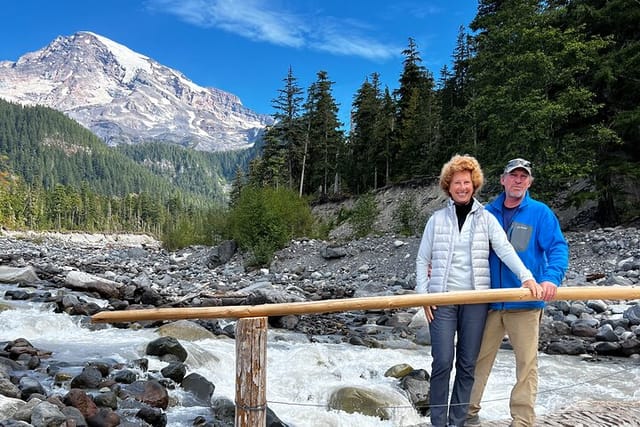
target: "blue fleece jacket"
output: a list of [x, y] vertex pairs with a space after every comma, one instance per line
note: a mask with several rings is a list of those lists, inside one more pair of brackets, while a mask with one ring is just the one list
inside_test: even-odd
[[[557, 287], [561, 285], [568, 266], [569, 252], [567, 243], [561, 231], [559, 222], [553, 211], [547, 205], [531, 198], [527, 192], [524, 198], [512, 217], [509, 224], [505, 224], [503, 215], [505, 194], [504, 192], [484, 208], [496, 217], [505, 230], [511, 243], [527, 268], [531, 271], [538, 283], [548, 281], [554, 283]], [[492, 250], [490, 256], [491, 289], [510, 288], [521, 288], [521, 282], [498, 257]], [[544, 307], [544, 301], [526, 301], [524, 302], [511, 302], [491, 303], [489, 308], [494, 310], [513, 309], [531, 309]]]

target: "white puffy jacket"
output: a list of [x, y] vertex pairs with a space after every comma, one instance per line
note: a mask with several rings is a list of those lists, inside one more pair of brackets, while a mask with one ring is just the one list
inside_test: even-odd
[[[434, 212], [427, 222], [422, 238], [416, 261], [416, 292], [421, 293], [448, 292], [447, 284], [454, 244], [454, 237], [458, 235], [458, 222], [453, 201], [450, 199], [447, 207]], [[523, 282], [529, 279], [533, 279], [531, 272], [526, 268], [509, 242], [504, 231], [494, 216], [485, 210], [482, 204], [474, 198], [472, 208], [465, 221], [469, 221], [471, 241], [469, 243], [469, 252], [471, 256], [473, 289], [481, 290], [490, 289], [489, 254], [491, 248], [503, 261], [519, 278]]]

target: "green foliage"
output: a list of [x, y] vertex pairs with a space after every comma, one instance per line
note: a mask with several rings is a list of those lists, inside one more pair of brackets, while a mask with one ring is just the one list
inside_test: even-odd
[[126, 144], [118, 146], [114, 149], [159, 178], [165, 180], [186, 193], [197, 194], [208, 199], [224, 202], [226, 198], [224, 191], [224, 183], [232, 181], [239, 171], [246, 170], [253, 153], [247, 150], [217, 152], [213, 153], [193, 150], [177, 145], [158, 142], [149, 142], [136, 144]]
[[313, 219], [310, 208], [305, 200], [298, 197], [293, 191], [280, 188], [259, 188], [248, 186], [243, 188], [238, 199], [229, 214], [229, 228], [231, 237], [237, 241], [240, 248], [249, 252], [252, 256], [251, 265], [265, 265], [269, 263], [275, 251], [284, 247], [292, 238], [307, 235], [312, 231]]
[[12, 228], [26, 228], [40, 230], [76, 230], [110, 232], [145, 232], [164, 239], [167, 247], [175, 248], [195, 244], [210, 244], [213, 235], [206, 220], [207, 211], [221, 205], [224, 197], [221, 174], [231, 174], [231, 165], [243, 164], [243, 154], [224, 154], [196, 153], [179, 147], [160, 144], [142, 144], [135, 147], [112, 149], [84, 128], [58, 111], [43, 107], [25, 107], [0, 100], [0, 224]]
[[603, 106], [597, 88], [590, 83], [592, 71], [600, 66], [602, 52], [609, 44], [605, 37], [585, 32], [585, 27], [570, 19], [569, 10], [578, 5], [592, 3], [588, 0], [558, 4], [530, 0], [502, 2], [485, 1], [471, 25], [476, 34], [474, 38], [475, 54], [469, 61], [473, 92], [467, 107], [478, 131], [477, 138], [482, 142], [475, 153], [484, 166], [498, 170], [507, 159], [514, 157], [524, 157], [533, 162], [536, 178], [533, 190], [549, 201], [571, 182], [586, 178], [599, 187], [607, 186], [606, 181], [598, 177], [608, 155], [617, 149], [611, 144], [616, 138], [608, 137], [599, 130], [598, 117]]
[[405, 196], [400, 201], [396, 209], [392, 212], [393, 226], [395, 232], [405, 236], [413, 236], [418, 234], [420, 230], [419, 229], [422, 224], [422, 219], [420, 216], [419, 210], [414, 198], [410, 196]]
[[352, 210], [351, 209], [347, 209], [341, 206], [337, 214], [336, 220], [337, 224], [341, 224], [345, 222], [346, 221], [348, 221], [352, 214]]
[[363, 237], [369, 234], [373, 231], [373, 226], [378, 215], [379, 211], [375, 197], [372, 193], [366, 193], [358, 198], [350, 215], [350, 223], [353, 229], [355, 237]]
[[229, 207], [233, 207], [240, 195], [242, 188], [246, 184], [245, 179], [246, 181], [243, 171], [239, 168], [237, 168], [236, 172], [229, 195]]
[[202, 236], [201, 231], [196, 230], [196, 225], [187, 217], [180, 217], [173, 223], [171, 228], [164, 233], [161, 240], [164, 248], [170, 251], [176, 250], [185, 247], [195, 244]]
[[313, 228], [313, 232], [312, 236], [317, 239], [326, 240], [329, 238], [330, 231], [336, 227], [336, 223], [335, 219], [330, 218], [326, 219], [322, 218], [316, 218]]
[[303, 194], [316, 194], [322, 198], [331, 193], [337, 193], [339, 181], [338, 159], [344, 151], [344, 136], [341, 123], [338, 118], [338, 106], [332, 94], [332, 89], [334, 82], [330, 80], [326, 71], [318, 71], [317, 80], [309, 87], [307, 100], [304, 105], [305, 111], [303, 122], [307, 125], [302, 154], [301, 177]]
[[[126, 197], [130, 194], [153, 194], [155, 200], [163, 203], [178, 193], [188, 205], [206, 206], [224, 201], [220, 170], [232, 176], [236, 168], [228, 170], [221, 165], [239, 161], [240, 156], [229, 156], [226, 162], [224, 154], [212, 155], [185, 150], [180, 147], [163, 144], [144, 144], [111, 148], [86, 129], [60, 112], [46, 107], [25, 107], [0, 100], [0, 155], [6, 155], [8, 168], [21, 178], [23, 183], [28, 187], [53, 191], [57, 185], [78, 189], [84, 186], [93, 192], [105, 197]], [[160, 172], [170, 166], [170, 171]]]
[[301, 118], [302, 110], [301, 105], [303, 101], [303, 89], [299, 87], [291, 66], [289, 66], [288, 73], [284, 81], [284, 88], [278, 90], [279, 94], [272, 102], [275, 111], [273, 116], [277, 123], [265, 132], [265, 144], [262, 157], [261, 167], [259, 171], [261, 185], [277, 186], [286, 184], [288, 188], [294, 190], [299, 187], [303, 156], [303, 147], [307, 138], [305, 134], [305, 127]]

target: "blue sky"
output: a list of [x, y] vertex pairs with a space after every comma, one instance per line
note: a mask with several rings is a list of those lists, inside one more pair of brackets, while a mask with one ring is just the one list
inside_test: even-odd
[[174, 69], [201, 86], [215, 87], [236, 94], [245, 106], [259, 113], [273, 114], [272, 101], [284, 86], [283, 81], [290, 65], [300, 87], [306, 90], [316, 79], [318, 71], [324, 70], [334, 83], [333, 94], [340, 107], [340, 118], [345, 122], [355, 93], [365, 79], [375, 72], [380, 73], [382, 84], [396, 90], [402, 67], [402, 50], [406, 48], [410, 37], [416, 41], [423, 63], [437, 77], [442, 66], [451, 64], [451, 57], [460, 25], [467, 27], [477, 11], [477, 1], [473, 0], [122, 0], [67, 0], [59, 2], [50, 0], [12, 0], [3, 3], [0, 13], [0, 60], [16, 61], [21, 55], [43, 48], [59, 35], [67, 36], [79, 31], [91, 31], [111, 39]]

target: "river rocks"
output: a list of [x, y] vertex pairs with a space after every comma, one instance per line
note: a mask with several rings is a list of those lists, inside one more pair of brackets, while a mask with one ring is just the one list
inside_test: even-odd
[[384, 376], [387, 377], [401, 378], [407, 375], [413, 371], [413, 367], [407, 364], [398, 364], [400, 365], [395, 365], [391, 367], [385, 372]]
[[175, 361], [184, 362], [188, 356], [187, 352], [175, 337], [167, 336], [156, 339], [148, 344], [145, 352], [148, 355], [158, 356], [162, 360], [170, 362]]
[[176, 383], [180, 384], [186, 375], [187, 369], [186, 365], [182, 363], [178, 362], [171, 362], [160, 371], [163, 376], [172, 380]]
[[66, 422], [66, 416], [55, 404], [44, 401], [34, 407], [31, 413], [30, 421], [33, 426], [55, 426], [60, 425], [64, 422]]
[[[1, 414], [8, 419], [14, 418], [19, 411], [26, 406], [26, 402], [23, 400], [15, 398], [7, 397], [3, 395], [0, 395], [0, 414]], [[22, 420], [19, 417], [18, 420]], [[30, 410], [29, 413], [30, 416]]]
[[430, 375], [426, 370], [423, 369], [413, 370], [401, 378], [400, 387], [405, 390], [413, 406], [423, 415], [427, 415], [429, 410], [430, 392]]
[[587, 346], [585, 342], [581, 340], [574, 338], [569, 337], [567, 338], [559, 338], [545, 345], [545, 351], [549, 354], [579, 355], [587, 353]]
[[211, 338], [215, 338], [217, 336], [208, 329], [195, 322], [186, 320], [179, 320], [177, 321], [160, 326], [157, 330], [159, 335], [172, 337], [179, 340], [192, 341]]
[[90, 395], [88, 395], [84, 390], [73, 388], [64, 396], [63, 402], [67, 405], [75, 408], [79, 411], [83, 418], [90, 418], [95, 415], [98, 411], [98, 407]]
[[595, 337], [597, 341], [612, 342], [617, 342], [620, 338], [614, 330], [612, 325], [608, 324], [603, 324], [597, 331]]
[[[126, 365], [107, 361], [93, 361], [82, 368], [82, 372], [75, 376], [61, 375], [64, 370], [74, 371], [78, 368], [59, 361], [53, 361], [43, 369], [27, 368], [22, 364], [0, 356], [0, 379], [7, 382], [11, 379], [18, 381], [16, 397], [7, 396], [0, 391], [0, 425], [5, 426], [113, 426], [144, 426], [165, 427], [167, 423], [166, 411], [171, 403], [167, 387], [183, 387], [181, 406], [210, 406], [216, 420], [194, 420], [194, 425], [234, 425], [234, 403], [227, 400], [225, 405], [221, 405], [221, 397], [212, 402], [215, 385], [197, 373], [186, 374], [187, 366], [180, 362], [172, 362], [159, 372], [148, 372], [146, 359], [131, 361]], [[164, 337], [147, 344], [151, 348], [171, 348], [181, 347], [173, 337]], [[267, 416], [271, 426], [287, 427], [269, 408]], [[30, 354], [48, 354], [48, 352], [31, 347]], [[27, 340], [14, 340], [18, 346], [27, 347]], [[52, 378], [56, 378], [54, 387], [50, 386]], [[172, 354], [158, 351], [160, 357], [165, 354]]]
[[209, 405], [215, 389], [215, 385], [201, 375], [196, 373], [191, 373], [185, 377], [181, 382], [182, 387], [192, 395], [196, 402], [193, 404]]
[[630, 324], [633, 325], [640, 325], [640, 305], [635, 305], [628, 308], [628, 309], [624, 311], [623, 316], [624, 319], [628, 319]]
[[144, 381], [135, 381], [131, 384], [123, 385], [120, 392], [120, 396], [126, 398], [131, 398], [155, 408], [166, 409], [169, 403], [169, 397], [166, 389], [158, 380], [148, 380]]
[[18, 386], [21, 391], [20, 398], [26, 401], [28, 401], [32, 395], [45, 395], [46, 393], [45, 389], [39, 381], [33, 378], [28, 377], [24, 377], [20, 378]]
[[208, 265], [210, 268], [214, 268], [224, 264], [231, 260], [231, 259], [237, 250], [237, 243], [232, 240], [228, 240], [221, 242], [218, 246], [211, 248], [211, 249], [208, 255]]
[[73, 388], [85, 389], [90, 388], [97, 388], [101, 383], [103, 379], [103, 375], [100, 369], [95, 366], [91, 365], [83, 368], [82, 372], [71, 380], [70, 385]]
[[[168, 404], [167, 389], [154, 379], [139, 380], [128, 386], [130, 378], [121, 375], [125, 370], [118, 370], [116, 365], [103, 362], [98, 362], [85, 366], [80, 374], [69, 381], [55, 382], [56, 388], [51, 388], [51, 378], [61, 379], [58, 369], [76, 369], [70, 366], [65, 367], [60, 364], [57, 369], [54, 364], [47, 366], [45, 361], [46, 369], [26, 366], [19, 362], [23, 354], [48, 354], [48, 352], [31, 347], [29, 352], [23, 352], [18, 358], [18, 364], [0, 355], [0, 376], [4, 382], [14, 379], [20, 392], [19, 399], [0, 394], [0, 417], [2, 425], [49, 426], [67, 425], [82, 426], [114, 426], [123, 425], [121, 415], [116, 412], [120, 403], [128, 399], [136, 401], [141, 410], [147, 406], [166, 409]], [[20, 339], [6, 345], [5, 350], [15, 344], [20, 347], [27, 347], [26, 340]], [[109, 385], [120, 391], [117, 397], [113, 391], [105, 389]], [[126, 403], [126, 408], [135, 408], [136, 403]], [[65, 387], [69, 387], [67, 393], [59, 394]], [[6, 353], [15, 357], [17, 353]], [[46, 379], [43, 375], [51, 377]], [[149, 425], [162, 425], [158, 423]], [[141, 425], [137, 423], [130, 425]]]
[[374, 416], [384, 420], [389, 420], [391, 417], [391, 408], [394, 404], [388, 401], [386, 397], [373, 390], [355, 387], [342, 387], [337, 389], [330, 395], [328, 405], [331, 409], [344, 411], [348, 413], [360, 413], [369, 416]]
[[37, 281], [38, 277], [33, 267], [29, 266], [21, 268], [13, 268], [4, 266], [0, 266], [0, 282], [5, 283], [33, 283]]
[[69, 271], [64, 279], [65, 285], [71, 289], [89, 293], [96, 293], [101, 297], [105, 299], [120, 298], [120, 289], [123, 285], [117, 282], [107, 279], [98, 277], [94, 275], [79, 271]]

